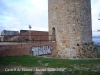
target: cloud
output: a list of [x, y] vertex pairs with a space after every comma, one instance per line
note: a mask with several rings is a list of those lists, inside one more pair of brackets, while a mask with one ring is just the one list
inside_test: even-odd
[[48, 4], [47, 5], [47, 0], [29, 0], [31, 4], [32, 4], [38, 9], [41, 11], [41, 10], [44, 11], [48, 9], [46, 8]]
[[[30, 25], [32, 26], [32, 30], [44, 30], [48, 31], [48, 0], [0, 0], [0, 33], [3, 29], [16, 30], [25, 29], [29, 29], [28, 26]], [[100, 20], [98, 20], [98, 16], [100, 12], [99, 6], [100, 4], [100, 0], [91, 0], [92, 4], [92, 27], [93, 31], [97, 31], [95, 30], [100, 29]]]
[[100, 32], [94, 31], [93, 33], [92, 31], [93, 36], [100, 36]]
[[92, 29], [93, 31], [97, 31], [97, 29], [100, 29], [100, 20], [98, 20], [100, 11], [100, 0], [97, 0], [95, 4], [92, 4]]
[[5, 6], [8, 8], [4, 9], [2, 7], [0, 7], [1, 8], [3, 9], [2, 12], [3, 14], [0, 18], [1, 19], [2, 19], [1, 27], [2, 25], [3, 27], [3, 28], [11, 30], [15, 30], [16, 28], [16, 30], [25, 29], [29, 29], [28, 27], [29, 23], [31, 25], [33, 30], [46, 30], [47, 32], [48, 28], [48, 13], [47, 15], [48, 9], [47, 4], [47, 0], [2, 0], [3, 6], [7, 5]]

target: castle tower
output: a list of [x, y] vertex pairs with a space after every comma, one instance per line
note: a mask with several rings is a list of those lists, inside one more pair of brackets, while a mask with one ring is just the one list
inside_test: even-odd
[[78, 54], [77, 52], [78, 46], [84, 43], [91, 43], [92, 41], [92, 35], [91, 18], [91, 4], [90, 0], [48, 0], [48, 9], [49, 25], [49, 35], [53, 35], [53, 37], [49, 39], [56, 40], [57, 44], [56, 56], [58, 57], [67, 58], [71, 58], [76, 57], [77, 59]]

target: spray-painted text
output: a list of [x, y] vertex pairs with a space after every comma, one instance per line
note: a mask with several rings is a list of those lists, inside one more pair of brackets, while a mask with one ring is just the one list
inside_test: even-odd
[[32, 52], [34, 56], [44, 55], [47, 54], [51, 54], [52, 48], [52, 46], [35, 46], [31, 48], [30, 52]]

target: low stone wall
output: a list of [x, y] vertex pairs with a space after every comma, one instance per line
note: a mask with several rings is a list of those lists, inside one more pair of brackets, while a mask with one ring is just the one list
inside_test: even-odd
[[[99, 45], [98, 47], [93, 43], [85, 43], [83, 44], [77, 44], [76, 50], [71, 48], [72, 49], [67, 48], [63, 51], [57, 50], [55, 50], [53, 54], [55, 56], [53, 57], [61, 58], [100, 58], [100, 51], [99, 53], [100, 49]], [[62, 50], [63, 50], [63, 49], [62, 48]], [[69, 56], [70, 56], [71, 57], [69, 57]]]
[[[0, 57], [9, 56], [15, 56], [28, 55], [34, 55], [34, 52], [31, 52], [33, 46], [34, 47], [40, 47], [45, 46], [46, 47], [50, 46], [52, 51], [51, 52], [49, 55], [47, 54], [43, 54], [41, 55], [51, 56], [52, 56], [53, 49], [54, 51], [56, 47], [56, 42], [42, 42], [40, 43], [36, 43], [28, 44], [30, 43], [26, 44], [25, 43], [23, 44], [16, 44], [4, 45], [0, 45]], [[39, 50], [41, 50], [40, 48]], [[46, 48], [45, 47], [45, 49], [46, 49]], [[37, 50], [38, 50], [38, 49], [37, 48]]]

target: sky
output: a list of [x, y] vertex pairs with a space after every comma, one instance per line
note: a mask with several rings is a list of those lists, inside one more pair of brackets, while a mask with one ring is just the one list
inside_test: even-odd
[[[22, 30], [27, 30], [29, 29], [29, 25], [31, 25], [32, 29], [33, 30], [48, 31], [48, 0], [0, 0], [0, 33], [3, 30], [17, 30], [15, 31], [19, 30], [17, 31]], [[97, 29], [100, 29], [100, 20], [98, 20], [100, 11], [100, 0], [91, 0], [92, 20], [92, 31], [97, 31]]]

